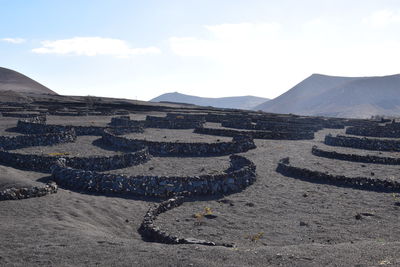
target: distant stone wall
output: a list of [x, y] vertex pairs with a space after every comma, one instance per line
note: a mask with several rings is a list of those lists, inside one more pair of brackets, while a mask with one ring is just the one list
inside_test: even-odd
[[233, 193], [242, 190], [254, 182], [256, 178], [255, 165], [249, 160], [244, 157], [236, 155], [231, 155], [230, 160], [231, 166], [226, 171], [219, 174], [195, 176], [189, 177], [161, 176], [129, 176], [114, 174], [105, 174], [92, 171], [79, 170], [67, 167], [62, 161], [52, 167], [52, 177], [58, 184], [76, 190], [81, 190], [90, 192], [107, 193], [116, 193], [129, 194], [139, 196], [144, 196], [165, 198], [178, 195], [182, 196], [199, 195], [212, 195]]
[[358, 127], [352, 126], [354, 127], [348, 127], [346, 130], [346, 134], [348, 134], [360, 136], [379, 137], [394, 138], [400, 138], [400, 126], [399, 128], [391, 126], [385, 126], [367, 127], [369, 128], [362, 127]]
[[308, 132], [314, 132], [323, 129], [324, 127], [329, 128], [344, 128], [344, 126], [340, 124], [334, 123], [329, 123], [329, 121], [321, 121], [319, 120], [314, 123], [311, 121], [300, 120], [298, 121], [294, 120], [291, 122], [280, 121], [270, 120], [266, 118], [262, 118], [252, 119], [248, 117], [234, 116], [226, 116], [226, 118], [221, 122], [221, 126], [228, 128], [242, 129], [253, 130], [261, 130], [293, 132], [297, 132], [301, 131]]
[[23, 118], [31, 118], [36, 117], [40, 114], [36, 113], [16, 113], [2, 112], [2, 116], [5, 117]]
[[204, 121], [192, 119], [186, 119], [183, 117], [162, 117], [150, 116], [146, 116], [145, 127], [150, 128], [157, 128], [178, 129], [192, 129], [203, 126]]
[[196, 128], [193, 133], [221, 136], [226, 136], [231, 137], [239, 135], [246, 135], [250, 136], [255, 139], [260, 139], [281, 140], [310, 140], [314, 139], [314, 132], [306, 132], [308, 131], [300, 132], [290, 132], [268, 131], [242, 131], [230, 129], [226, 129], [210, 128], [202, 127], [204, 128]]
[[310, 131], [314, 132], [323, 129], [323, 128], [322, 124], [315, 124], [295, 123], [276, 122], [266, 121], [258, 121], [254, 128], [255, 129], [260, 130], [264, 130], [285, 131]]
[[377, 139], [361, 138], [344, 136], [338, 135], [336, 137], [329, 135], [325, 135], [325, 144], [332, 146], [352, 147], [353, 148], [369, 150], [388, 151], [400, 151], [400, 141], [394, 140]]
[[[95, 126], [76, 126], [66, 125], [68, 126], [60, 125], [52, 125], [41, 123], [32, 122], [19, 120], [16, 127], [17, 131], [24, 133], [32, 134], [56, 133], [61, 132], [68, 131], [72, 129], [76, 132], [76, 135], [81, 136], [86, 135], [101, 136], [107, 127]], [[142, 132], [145, 130], [141, 127], [128, 126], [130, 127], [112, 127], [110, 130], [116, 134], [123, 134], [135, 132]]]
[[224, 120], [226, 119], [226, 115], [225, 114], [213, 113], [208, 113], [205, 117], [205, 118], [207, 122], [220, 123]]
[[154, 224], [158, 216], [163, 213], [174, 208], [178, 207], [183, 204], [184, 198], [179, 196], [167, 200], [149, 209], [145, 215], [140, 227], [138, 230], [144, 240], [147, 241], [163, 243], [168, 244], [191, 244], [211, 246], [220, 246], [233, 247], [233, 245], [231, 244], [218, 243], [195, 239], [196, 238], [185, 238], [174, 236], [166, 232], [162, 231], [159, 227]]
[[0, 201], [9, 200], [17, 200], [30, 198], [37, 197], [41, 197], [50, 194], [57, 193], [58, 189], [58, 186], [54, 183], [49, 183], [42, 187], [32, 187], [16, 188], [12, 188], [1, 191], [0, 192]]
[[382, 157], [370, 155], [364, 155], [350, 154], [340, 153], [333, 151], [328, 151], [320, 149], [316, 146], [313, 146], [312, 150], [312, 154], [316, 156], [328, 158], [348, 161], [357, 162], [368, 163], [379, 164], [396, 165], [400, 165], [400, 158], [386, 157]]
[[221, 122], [221, 126], [223, 127], [230, 128], [243, 129], [254, 130], [255, 128], [255, 124], [253, 124], [251, 118], [232, 117], [231, 118], [227, 118]]
[[96, 171], [105, 171], [129, 167], [147, 162], [150, 158], [147, 147], [139, 151], [109, 156], [76, 157], [55, 156], [45, 155], [40, 155], [24, 154], [7, 151], [0, 151], [0, 163], [3, 165], [10, 166], [19, 169], [49, 173], [51, 172], [51, 168], [60, 158], [64, 158], [67, 166], [77, 169]]
[[392, 180], [391, 181], [372, 178], [358, 177], [348, 177], [340, 175], [336, 175], [328, 174], [324, 172], [315, 171], [304, 168], [296, 167], [290, 164], [289, 158], [284, 158], [278, 163], [277, 172], [289, 177], [316, 183], [326, 183], [339, 186], [344, 186], [353, 188], [357, 189], [374, 191], [395, 192], [400, 192], [400, 183]]
[[206, 122], [206, 114], [198, 114], [180, 113], [172, 113], [172, 112], [166, 114], [166, 118], [174, 120], [181, 119], [195, 121]]
[[345, 120], [344, 125], [345, 123], [345, 126], [365, 127], [374, 127], [379, 126], [379, 122], [377, 121], [362, 119], [347, 119], [349, 120]]
[[22, 148], [34, 146], [46, 146], [58, 144], [62, 143], [75, 142], [77, 137], [74, 130], [72, 129], [56, 133], [52, 133], [33, 135], [28, 135], [6, 136], [0, 136], [0, 149], [9, 150], [17, 149]]
[[103, 142], [118, 148], [126, 148], [134, 150], [140, 149], [144, 147], [148, 147], [150, 154], [156, 156], [210, 156], [227, 155], [236, 153], [245, 152], [256, 147], [252, 138], [248, 136], [237, 136], [233, 137], [232, 142], [202, 143], [188, 143], [168, 142], [146, 141], [148, 140], [130, 139], [114, 135], [108, 131], [104, 131], [102, 138]]
[[142, 128], [145, 127], [145, 121], [140, 121], [132, 120], [131, 121], [130, 116], [118, 116], [120, 117], [115, 117], [111, 118], [111, 122], [108, 124], [112, 126], [133, 127], [138, 127]]

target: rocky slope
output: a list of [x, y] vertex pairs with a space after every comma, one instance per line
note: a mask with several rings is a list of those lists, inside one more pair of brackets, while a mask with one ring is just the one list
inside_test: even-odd
[[305, 115], [317, 115], [339, 117], [368, 118], [374, 115], [383, 115], [396, 116], [400, 115], [400, 75], [394, 75], [378, 77], [341, 77], [313, 74], [280, 96], [272, 100], [255, 107], [255, 109], [269, 112], [282, 113], [291, 113]]

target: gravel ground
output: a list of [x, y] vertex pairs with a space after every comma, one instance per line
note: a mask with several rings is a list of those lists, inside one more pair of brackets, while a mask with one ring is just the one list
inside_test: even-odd
[[78, 136], [75, 142], [59, 144], [51, 146], [36, 146], [20, 149], [12, 150], [15, 152], [25, 154], [50, 155], [54, 153], [66, 153], [65, 156], [70, 157], [77, 157], [100, 156], [111, 156], [120, 152], [110, 149], [104, 149], [100, 146], [92, 144], [97, 140], [99, 140], [99, 136]]
[[[316, 140], [289, 141], [281, 140], [256, 140], [257, 149], [242, 153], [256, 164], [258, 176], [256, 182], [244, 191], [223, 197], [190, 199], [181, 206], [161, 215], [156, 222], [161, 228], [179, 236], [201, 238], [212, 241], [232, 242], [236, 244], [236, 248], [214, 247], [190, 245], [172, 245], [144, 242], [137, 231], [145, 213], [154, 201], [118, 195], [106, 196], [60, 189], [58, 193], [44, 197], [15, 201], [0, 201], [0, 266], [326, 266], [400, 266], [400, 229], [396, 227], [399, 221], [399, 194], [380, 193], [306, 182], [281, 175], [275, 171], [279, 160], [287, 156], [307, 168], [323, 169], [330, 168], [332, 172], [350, 172], [359, 176], [367, 167], [383, 177], [398, 172], [398, 166], [370, 166], [357, 168], [358, 164], [319, 158], [311, 155], [311, 147], [321, 142], [326, 133], [343, 133], [343, 130], [326, 129], [316, 133]], [[229, 157], [212, 158], [154, 158], [149, 162], [126, 171], [130, 173], [144, 173], [191, 174], [204, 168], [207, 173], [225, 168]], [[20, 184], [32, 184], [46, 181], [49, 175], [33, 172], [23, 172], [2, 166], [3, 182], [7, 178]], [[62, 152], [75, 150], [93, 156], [92, 139], [79, 138], [77, 147], [62, 148]], [[193, 214], [202, 212], [206, 206], [218, 217], [214, 219], [194, 219]], [[0, 130], [15, 125], [16, 120], [9, 117], [10, 121], [0, 120]], [[50, 118], [55, 123], [72, 123], [64, 117]], [[201, 139], [213, 142], [217, 137], [205, 135]], [[161, 129], [158, 137], [168, 135], [172, 131]], [[86, 118], [82, 118], [82, 126], [86, 123]], [[73, 123], [80, 123], [77, 118]], [[170, 134], [172, 140], [176, 135]]]
[[170, 142], [204, 142], [208, 143], [223, 142], [228, 142], [232, 141], [232, 137], [214, 136], [208, 136], [200, 134], [193, 133], [193, 129], [181, 130], [182, 129], [177, 130], [173, 129], [167, 129], [146, 128], [144, 133], [135, 133], [124, 135], [124, 137], [132, 139], [144, 139], [149, 141]]
[[107, 173], [114, 173], [130, 175], [147, 175], [170, 176], [195, 176], [209, 174], [215, 174], [220, 173], [228, 169], [230, 165], [228, 156], [223, 157], [210, 157], [206, 158], [196, 157], [152, 157], [151, 160], [143, 164], [126, 168], [104, 172]]

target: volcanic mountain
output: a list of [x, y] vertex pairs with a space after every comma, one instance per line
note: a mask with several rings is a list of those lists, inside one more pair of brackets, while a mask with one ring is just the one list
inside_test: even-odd
[[400, 116], [400, 74], [387, 76], [375, 77], [342, 77], [317, 74], [313, 74], [283, 94], [254, 108], [256, 110], [262, 110], [267, 112], [280, 113], [290, 113], [302, 115], [309, 115], [339, 117], [368, 118], [374, 115]]
[[28, 77], [16, 71], [5, 68], [0, 67], [0, 91], [4, 93], [9, 91], [10, 95], [12, 91], [14, 93], [33, 94], [48, 94], [55, 95], [58, 94], [48, 88]]
[[163, 94], [149, 101], [154, 102], [163, 102], [184, 103], [197, 105], [202, 106], [210, 106], [220, 108], [245, 109], [251, 109], [260, 104], [265, 102], [270, 99], [253, 96], [240, 96], [230, 97], [212, 98], [208, 98], [189, 95], [183, 94], [176, 92]]

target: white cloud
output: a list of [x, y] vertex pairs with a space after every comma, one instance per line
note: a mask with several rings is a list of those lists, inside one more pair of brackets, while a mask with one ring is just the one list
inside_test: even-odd
[[[285, 28], [276, 23], [254, 23], [224, 24], [204, 27], [209, 35], [205, 38], [195, 37], [173, 37], [169, 39], [171, 50], [178, 55], [192, 61], [205, 59], [211, 63], [212, 72], [205, 68], [203, 70], [213, 76], [213, 80], [204, 81], [200, 79], [196, 82], [197, 89], [216, 95], [225, 88], [229, 88], [231, 95], [246, 93], [271, 97], [277, 96], [312, 73], [321, 73], [333, 75], [354, 76], [382, 75], [394, 73], [399, 69], [395, 66], [400, 59], [398, 51], [399, 42], [395, 40], [385, 40], [378, 38], [367, 44], [351, 31], [347, 31], [346, 24], [335, 23], [321, 18], [300, 24], [294, 29]], [[182, 84], [181, 88], [189, 87], [193, 88], [192, 84]]]
[[136, 48], [132, 48], [125, 40], [107, 38], [95, 37], [73, 37], [75, 38], [51, 41], [42, 41], [42, 47], [33, 49], [32, 52], [40, 54], [60, 54], [65, 55], [70, 54], [75, 55], [88, 56], [105, 55], [114, 56], [120, 58], [126, 58], [131, 56], [149, 54], [156, 54], [161, 53], [160, 49], [156, 47]]
[[225, 24], [209, 26], [204, 26], [211, 35], [211, 39], [200, 39], [192, 37], [171, 37], [169, 41], [172, 51], [178, 55], [183, 56], [208, 56], [220, 58], [225, 58], [235, 52], [236, 56], [251, 54], [256, 49], [258, 53], [268, 48], [260, 48], [273, 39], [279, 31], [280, 25], [276, 23], [265, 23], [261, 24], [245, 23], [241, 23], [239, 24]]
[[15, 44], [20, 44], [26, 42], [26, 40], [21, 38], [4, 38], [0, 39], [1, 41]]
[[368, 17], [363, 20], [364, 23], [368, 24], [374, 28], [378, 29], [379, 28], [383, 28], [388, 26], [394, 23], [399, 23], [400, 21], [400, 12], [398, 11], [396, 12], [391, 10], [385, 9], [381, 10], [380, 10], [373, 13]]

